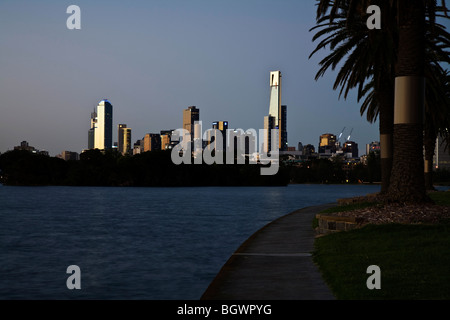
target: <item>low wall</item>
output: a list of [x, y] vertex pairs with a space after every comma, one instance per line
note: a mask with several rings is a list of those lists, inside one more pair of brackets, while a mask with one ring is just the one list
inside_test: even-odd
[[317, 230], [319, 234], [325, 234], [342, 231], [346, 231], [351, 230], [356, 228], [358, 224], [355, 218], [349, 217], [340, 217], [328, 215], [318, 214], [317, 213], [316, 217], [318, 221], [318, 226]]

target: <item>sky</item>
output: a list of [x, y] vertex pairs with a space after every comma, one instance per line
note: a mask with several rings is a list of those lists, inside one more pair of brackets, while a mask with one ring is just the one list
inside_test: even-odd
[[[297, 147], [298, 143], [318, 145], [320, 135], [324, 133], [338, 134], [346, 127], [341, 140], [345, 140], [352, 129], [351, 139], [359, 144], [360, 155], [365, 154], [365, 144], [379, 140], [378, 122], [370, 123], [359, 112], [360, 105], [352, 92], [345, 101], [332, 87], [336, 72], [330, 72], [316, 82], [315, 77], [320, 59], [329, 52], [324, 51], [308, 59], [316, 44], [312, 42], [313, 32], [308, 31], [315, 25], [315, 1], [281, 0], [198, 0], [96, 1], [73, 0], [69, 1], [42, 1], [2, 0], [0, 4], [0, 38], [2, 46], [0, 57], [0, 153], [10, 150], [24, 140], [39, 150], [47, 150], [53, 157], [64, 150], [80, 152], [87, 147], [90, 114], [101, 99], [108, 99], [113, 105], [113, 140], [117, 142], [117, 124], [123, 123], [132, 128], [133, 143], [148, 133], [158, 133], [162, 130], [182, 128], [182, 111], [190, 105], [199, 108], [204, 130], [211, 127], [213, 121], [227, 120], [230, 128], [263, 129], [263, 117], [269, 113], [269, 71], [280, 70], [282, 74], [282, 104], [287, 105], [288, 145]], [[73, 3], [81, 8], [81, 30], [69, 30], [65, 24], [70, 15], [65, 10]]]

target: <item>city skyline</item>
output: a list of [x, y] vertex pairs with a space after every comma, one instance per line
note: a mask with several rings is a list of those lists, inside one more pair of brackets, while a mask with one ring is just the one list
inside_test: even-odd
[[[76, 2], [81, 10], [81, 30], [68, 30], [66, 24], [68, 3], [49, 1], [26, 3], [27, 10], [23, 10], [25, 1], [0, 3], [0, 33], [5, 49], [0, 58], [2, 77], [0, 81], [0, 152], [5, 152], [24, 140], [53, 156], [65, 150], [80, 152], [86, 148], [86, 133], [89, 129], [89, 114], [101, 98], [108, 98], [114, 106], [114, 127], [121, 122], [133, 128], [133, 142], [148, 133], [181, 127], [181, 111], [189, 106], [197, 106], [202, 112], [201, 120], [208, 125], [219, 119], [227, 119], [231, 128], [262, 129], [264, 116], [268, 113], [270, 93], [266, 74], [272, 70], [281, 70], [283, 74], [283, 103], [289, 107], [288, 134], [289, 147], [299, 143], [317, 145], [317, 138], [328, 131], [337, 135], [343, 127], [354, 128], [352, 139], [362, 145], [379, 140], [378, 122], [371, 124], [360, 114], [354, 91], [346, 101], [338, 98], [338, 92], [331, 90], [335, 74], [331, 72], [317, 81], [313, 80], [320, 60], [327, 52], [308, 58], [315, 46], [310, 30], [315, 24], [315, 2], [279, 1], [275, 7], [272, 1], [185, 1], [171, 0], [162, 2], [137, 1], [132, 5], [116, 2], [109, 3], [82, 1]], [[115, 129], [112, 142], [118, 141]], [[107, 17], [108, 24], [98, 17]]]

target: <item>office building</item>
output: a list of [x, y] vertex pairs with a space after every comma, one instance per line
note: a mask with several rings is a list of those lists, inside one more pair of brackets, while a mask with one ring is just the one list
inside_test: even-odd
[[272, 129], [276, 129], [275, 122], [275, 117], [269, 115], [264, 117], [264, 133], [263, 150], [266, 154], [273, 150], [273, 147], [271, 143], [272, 141]]
[[177, 142], [172, 142], [171, 139], [172, 136], [174, 131], [176, 130], [173, 129], [171, 130], [162, 130], [160, 131], [161, 145], [161, 150], [167, 150], [172, 149], [174, 145], [176, 145]]
[[139, 154], [143, 152], [144, 148], [144, 139], [138, 139], [133, 145], [133, 155]]
[[20, 144], [20, 146], [14, 146], [14, 150], [23, 150], [31, 152], [36, 153], [37, 150], [34, 147], [30, 146], [28, 142], [26, 141], [22, 141]]
[[303, 155], [308, 156], [310, 156], [314, 154], [315, 152], [315, 147], [313, 145], [309, 144], [308, 144], [304, 146], [303, 145], [302, 153], [303, 151]]
[[274, 71], [270, 72], [270, 96], [269, 115], [275, 118], [275, 123], [278, 128], [278, 126], [279, 121], [280, 117], [281, 105], [281, 72], [279, 71]]
[[199, 122], [199, 109], [194, 106], [191, 106], [184, 110], [183, 111], [183, 129], [187, 130], [189, 133], [192, 141], [194, 140], [194, 136], [195, 122]]
[[287, 105], [281, 105], [281, 84], [282, 76], [280, 71], [271, 71], [269, 85], [270, 83], [270, 95], [269, 116], [274, 117], [274, 129], [278, 129], [278, 148], [281, 152], [287, 150], [288, 143], [287, 138]]
[[342, 150], [345, 155], [346, 155], [346, 158], [358, 158], [359, 156], [358, 145], [356, 142], [352, 141], [346, 141], [343, 146]]
[[160, 134], [149, 133], [144, 136], [144, 152], [150, 151], [154, 151], [161, 150], [161, 138]]
[[207, 137], [208, 141], [212, 141], [210, 143], [214, 144], [213, 148], [217, 150], [218, 150], [220, 147], [222, 151], [226, 151], [227, 147], [227, 139], [228, 121], [214, 121], [212, 124], [212, 129], [217, 130], [216, 134], [220, 134], [222, 137], [222, 143], [221, 147], [217, 146], [216, 141], [210, 136]]
[[118, 127], [118, 143], [117, 147], [119, 152], [124, 155], [133, 153], [132, 152], [131, 135], [131, 128], [128, 128], [126, 124], [119, 124]]
[[77, 152], [67, 151], [62, 151], [61, 156], [60, 158], [66, 161], [75, 161], [79, 160], [79, 154]]
[[[113, 111], [112, 104], [106, 99], [104, 99], [98, 103], [97, 110], [91, 116], [91, 130], [94, 125], [93, 137], [94, 143], [93, 148], [100, 149], [100, 150], [111, 149], [113, 145], [112, 133], [112, 129]], [[92, 133], [90, 130], [89, 135], [89, 139], [92, 139]], [[89, 144], [92, 142], [89, 140]], [[93, 120], [93, 115], [95, 117]]]
[[279, 131], [280, 151], [285, 151], [288, 149], [287, 130], [287, 107], [286, 105], [282, 105], [280, 111]]
[[437, 138], [436, 140], [435, 155], [433, 159], [433, 165], [435, 169], [450, 169], [450, 146], [446, 147], [446, 145], [445, 141], [440, 134]]
[[122, 149], [123, 151], [124, 139], [123, 133], [125, 129], [126, 127], [127, 129], [127, 125], [125, 124], [119, 124], [118, 127], [118, 134], [117, 136], [118, 140], [117, 145], [118, 151], [122, 153], [123, 155]]
[[366, 152], [367, 156], [370, 152], [379, 153], [380, 153], [381, 148], [380, 143], [379, 141], [374, 141], [369, 144], [366, 144]]
[[90, 128], [88, 132], [88, 149], [94, 149], [95, 143], [95, 128], [97, 120], [97, 115], [95, 111], [91, 113], [91, 115]]
[[324, 134], [320, 136], [318, 152], [320, 154], [331, 154], [336, 152], [336, 136], [332, 134], [328, 133]]
[[50, 156], [49, 155], [48, 151], [44, 150], [39, 150], [34, 147], [30, 146], [28, 142], [26, 141], [22, 141], [20, 144], [20, 146], [16, 146], [15, 145], [14, 150], [21, 150], [28, 151], [32, 153], [37, 154], [48, 156]]

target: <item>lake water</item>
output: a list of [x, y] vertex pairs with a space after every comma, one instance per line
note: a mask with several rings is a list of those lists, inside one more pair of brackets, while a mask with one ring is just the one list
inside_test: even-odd
[[[333, 202], [340, 198], [362, 195], [379, 191], [378, 185], [290, 185], [286, 187], [209, 187], [187, 188], [122, 188], [100, 187], [13, 187], [0, 185], [0, 299], [180, 299], [199, 299], [209, 284], [229, 257], [249, 236], [268, 223], [286, 214], [303, 207]], [[69, 290], [65, 283], [70, 275], [65, 272], [69, 265], [78, 265], [81, 271], [81, 290]]]

